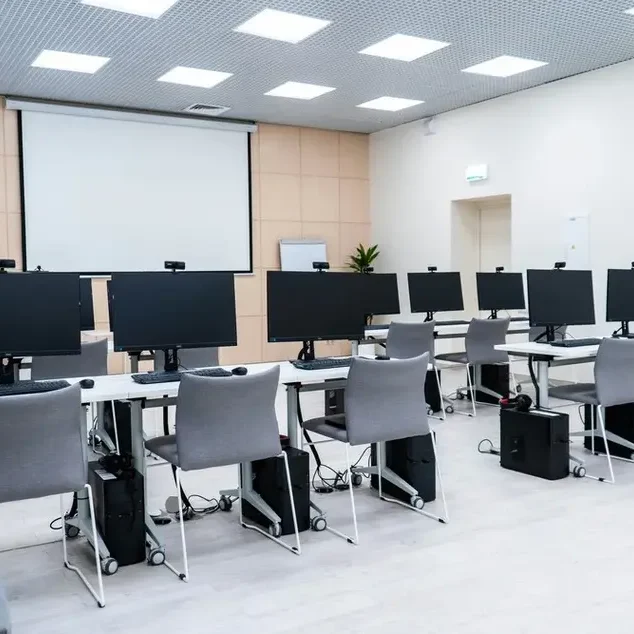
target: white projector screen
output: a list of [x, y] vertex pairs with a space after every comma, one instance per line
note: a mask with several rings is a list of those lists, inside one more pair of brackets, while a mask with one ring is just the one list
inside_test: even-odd
[[188, 270], [204, 270], [246, 272], [251, 271], [251, 224], [248, 132], [41, 112], [22, 111], [22, 152], [24, 192], [26, 267], [31, 270], [40, 265], [44, 270], [101, 274], [117, 271], [161, 270], [165, 260], [185, 260]]

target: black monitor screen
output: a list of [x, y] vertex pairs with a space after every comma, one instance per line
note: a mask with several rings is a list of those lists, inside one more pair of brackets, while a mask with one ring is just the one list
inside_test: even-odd
[[357, 273], [329, 273], [268, 271], [267, 276], [267, 314], [268, 338], [269, 342], [323, 340], [354, 340], [362, 338], [365, 324], [364, 295], [362, 275]]
[[92, 280], [89, 278], [81, 278], [80, 283], [81, 320], [81, 330], [95, 330], [93, 299], [92, 288]]
[[522, 273], [476, 273], [478, 301], [480, 310], [516, 310], [525, 309], [525, 301]]
[[383, 274], [371, 273], [373, 274], [363, 275], [361, 281], [366, 287], [367, 299], [366, 310], [368, 315], [395, 315], [400, 313], [400, 307], [397, 278], [397, 274]]
[[435, 272], [433, 273], [408, 273], [408, 280], [411, 311], [415, 313], [426, 312], [464, 311], [460, 272], [447, 272], [441, 273]]
[[609, 269], [607, 281], [607, 300], [606, 321], [611, 322], [627, 322], [634, 321], [634, 269]]
[[2, 307], [0, 311], [0, 356], [37, 356], [79, 354], [81, 350], [80, 309], [80, 278], [77, 274], [37, 272], [38, 273], [8, 273], [0, 274], [0, 300]]
[[237, 345], [235, 295], [233, 274], [210, 272], [129, 272], [113, 274], [109, 289], [112, 321], [111, 328], [114, 334], [114, 346], [116, 351], [132, 351], [158, 349], [217, 347]]
[[592, 325], [595, 323], [594, 301], [592, 275], [592, 271], [574, 270], [527, 270], [527, 278], [530, 326]]

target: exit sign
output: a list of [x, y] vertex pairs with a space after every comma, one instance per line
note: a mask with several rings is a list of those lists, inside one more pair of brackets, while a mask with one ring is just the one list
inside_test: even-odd
[[467, 182], [476, 182], [486, 180], [488, 177], [488, 164], [480, 164], [478, 165], [474, 165], [467, 167], [465, 175]]

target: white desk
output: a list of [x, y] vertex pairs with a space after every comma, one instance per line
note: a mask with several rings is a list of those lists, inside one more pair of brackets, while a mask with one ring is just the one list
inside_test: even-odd
[[599, 346], [585, 346], [573, 348], [567, 348], [552, 346], [546, 343], [529, 342], [525, 343], [514, 343], [497, 345], [496, 349], [505, 351], [514, 356], [527, 357], [530, 362], [535, 361], [537, 365], [537, 379], [539, 390], [539, 405], [546, 408], [549, 406], [548, 390], [549, 372], [549, 367], [587, 363], [594, 361]]

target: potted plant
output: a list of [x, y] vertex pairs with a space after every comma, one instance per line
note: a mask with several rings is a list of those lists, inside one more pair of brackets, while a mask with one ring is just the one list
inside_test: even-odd
[[349, 256], [348, 267], [357, 272], [362, 273], [371, 273], [373, 269], [372, 265], [380, 253], [378, 250], [378, 245], [374, 245], [367, 248], [360, 244], [359, 243], [355, 253]]

